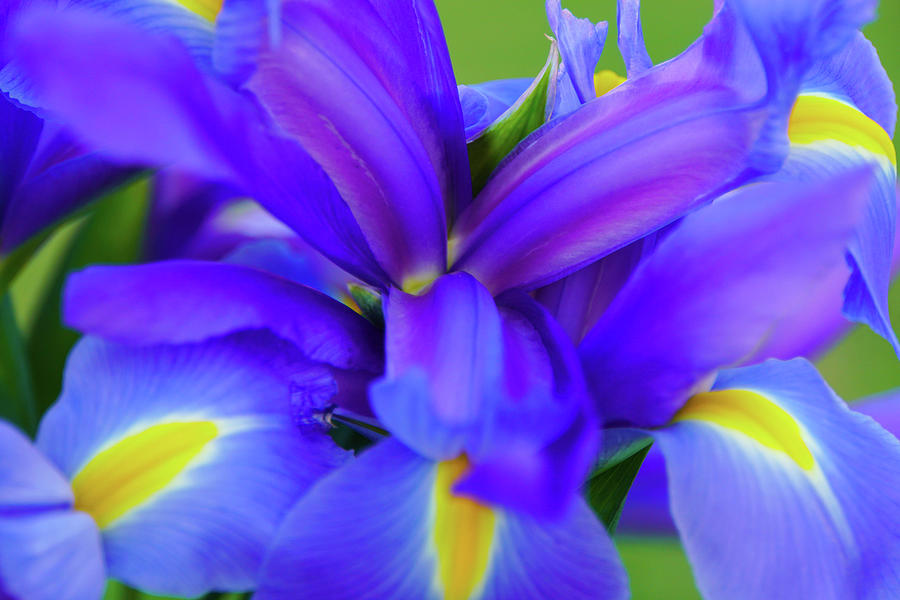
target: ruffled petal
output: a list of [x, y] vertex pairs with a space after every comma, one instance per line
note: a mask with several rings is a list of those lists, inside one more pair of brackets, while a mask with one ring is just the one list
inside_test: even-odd
[[890, 597], [900, 584], [900, 525], [895, 518], [900, 506], [897, 464], [900, 459], [900, 443], [869, 418], [851, 411], [825, 384], [810, 364], [799, 359], [784, 363], [769, 361], [759, 366], [721, 372], [712, 391], [692, 397], [670, 425], [653, 433], [666, 457], [673, 514], [694, 571], [697, 584], [705, 598], [731, 600], [769, 598], [873, 599]]
[[130, 348], [87, 337], [77, 345], [69, 359], [61, 399], [46, 415], [40, 427], [37, 445], [72, 481], [76, 508], [89, 514], [100, 528], [109, 576], [158, 594], [194, 596], [216, 589], [238, 591], [252, 588], [265, 550], [286, 511], [315, 480], [342, 463], [346, 456], [320, 428], [294, 422], [291, 397], [321, 389], [322, 372], [285, 342], [258, 331], [193, 345]]
[[[615, 599], [627, 597], [624, 571], [605, 532], [582, 501], [577, 502], [561, 521], [541, 522], [509, 512], [503, 512], [453, 494], [451, 487], [460, 470], [458, 463], [434, 463], [415, 455], [393, 439], [383, 442], [320, 483], [296, 505], [285, 521], [263, 569], [262, 581], [256, 596], [259, 600], [276, 600], [300, 597], [312, 599], [390, 598], [416, 600], [446, 598], [513, 598], [534, 599], [550, 597]], [[377, 557], [373, 560], [359, 561], [360, 556]]]
[[821, 184], [759, 184], [745, 188], [691, 215], [661, 242], [652, 255], [641, 264], [598, 323], [581, 344], [580, 352], [588, 381], [605, 420], [653, 427], [667, 422], [695, 387], [721, 368], [739, 363], [754, 352], [778, 321], [807, 299], [822, 277], [843, 260], [844, 250], [858, 223], [874, 177], [865, 171], [850, 173]]

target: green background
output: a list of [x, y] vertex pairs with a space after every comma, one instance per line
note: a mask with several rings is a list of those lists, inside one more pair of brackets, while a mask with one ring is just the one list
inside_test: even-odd
[[[542, 0], [436, 0], [441, 14], [458, 82], [473, 83], [490, 79], [534, 76], [544, 63], [548, 46], [544, 35], [549, 33]], [[818, 363], [822, 372], [839, 394], [850, 399], [900, 386], [900, 367], [888, 344], [867, 330], [858, 328]], [[677, 541], [648, 538], [619, 538], [617, 542], [629, 571], [635, 600], [675, 600], [699, 598], [693, 583], [688, 564]], [[698, 37], [711, 13], [712, 0], [643, 0], [642, 21], [649, 54], [655, 63], [674, 57]], [[892, 80], [900, 82], [900, 0], [882, 0], [879, 19], [864, 30], [875, 45]], [[562, 5], [581, 17], [609, 21], [609, 33], [600, 66], [625, 74], [615, 43], [615, 0], [564, 0]], [[895, 284], [892, 295], [892, 311], [895, 323], [900, 322], [900, 286]]]
[[[58, 391], [62, 362], [75, 336], [59, 326], [59, 292], [66, 273], [89, 263], [134, 260], [140, 244], [140, 231], [147, 204], [140, 201], [146, 191], [139, 183], [103, 201], [94, 213], [63, 228], [15, 280], [12, 295], [22, 339], [16, 360], [30, 362], [34, 381], [21, 393], [35, 397], [39, 406], [52, 402]], [[463, 84], [498, 78], [533, 76], [544, 63], [548, 46], [544, 35], [548, 33], [542, 0], [438, 0], [458, 80]], [[888, 344], [864, 328], [858, 328], [818, 363], [823, 373], [838, 393], [849, 400], [900, 386], [900, 368]], [[629, 570], [635, 600], [674, 600], [698, 598], [687, 562], [677, 541], [669, 539], [622, 537], [616, 540]], [[651, 57], [656, 63], [675, 56], [699, 35], [711, 11], [711, 0], [644, 0], [642, 12], [645, 35]], [[874, 42], [893, 81], [900, 78], [900, 0], [883, 1], [879, 20], [864, 30]], [[615, 44], [615, 0], [574, 0], [563, 3], [579, 16], [611, 21], [608, 42], [600, 66], [624, 72]], [[894, 286], [891, 300], [894, 322], [900, 322], [900, 286]], [[138, 596], [114, 586], [107, 597], [111, 600], [124, 600]], [[0, 352], [0, 385], [5, 374], [21, 371], [19, 362], [10, 362], [11, 368], [4, 371], [3, 356]], [[134, 202], [123, 202], [121, 196], [134, 196]]]

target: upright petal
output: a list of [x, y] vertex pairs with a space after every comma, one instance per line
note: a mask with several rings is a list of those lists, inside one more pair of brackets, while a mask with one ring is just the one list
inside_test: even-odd
[[[800, 81], [815, 57], [828, 56], [814, 42], [838, 49], [834, 41], [860, 20], [842, 5], [832, 21], [817, 21], [821, 2], [806, 0], [799, 3], [777, 3], [754, 12], [752, 28], [769, 26], [787, 36], [793, 26], [801, 30], [803, 57], [793, 42], [756, 52], [743, 15], [728, 4], [718, 11], [702, 37], [679, 57], [656, 66], [579, 109], [562, 122], [549, 124], [524, 141], [497, 172], [451, 233], [452, 268], [471, 272], [492, 291], [546, 284], [668, 224], [708, 200], [759, 174], [778, 170], [787, 152], [786, 120]], [[800, 6], [786, 17], [786, 5]], [[803, 29], [814, 23], [813, 34]]]
[[[396, 284], [435, 276], [446, 268], [446, 219], [442, 182], [429, 150], [441, 147], [442, 140], [426, 124], [433, 123], [433, 110], [426, 97], [432, 88], [420, 85], [416, 76], [423, 57], [399, 43], [391, 27], [368, 0], [354, 0], [337, 4], [323, 0], [299, 0], [283, 5], [285, 34], [278, 47], [260, 57], [260, 66], [247, 84], [281, 127], [299, 142], [326, 171], [349, 206], [377, 260]], [[457, 115], [459, 143], [463, 140], [462, 120], [456, 91], [451, 89]], [[412, 6], [404, 1], [402, 10], [392, 9], [408, 21]]]
[[309, 358], [339, 367], [380, 371], [382, 362], [378, 334], [370, 323], [347, 307], [323, 294], [285, 279], [248, 267], [201, 261], [170, 261], [139, 266], [119, 267], [93, 267], [72, 276], [66, 291], [64, 319], [68, 325], [84, 332], [121, 342], [136, 344], [177, 343], [194, 342], [242, 330], [265, 328], [296, 345]]
[[[552, 111], [553, 116], [565, 115], [596, 96], [594, 85], [594, 72], [604, 46], [608, 26], [606, 22], [593, 23], [588, 19], [578, 19], [567, 9], [562, 9], [560, 0], [546, 0], [546, 10], [549, 24], [558, 42], [563, 67], [560, 71], [560, 80], [556, 105]], [[571, 102], [562, 101], [567, 96], [572, 98]], [[564, 92], [563, 88], [571, 89], [572, 93]]]
[[654, 68], [590, 102], [561, 121], [544, 126], [520, 144], [516, 151], [499, 167], [488, 184], [451, 232], [452, 268], [471, 272], [495, 293], [516, 286], [534, 287], [553, 281], [661, 227], [702, 203], [742, 173], [765, 111], [754, 104], [764, 95], [765, 83], [760, 67], [744, 58], [753, 48], [732, 15], [722, 10], [705, 35], [681, 56]]
[[580, 347], [585, 372], [604, 419], [650, 427], [668, 422], [694, 388], [721, 368], [736, 364], [753, 353], [780, 319], [805, 300], [823, 275], [842, 261], [846, 245], [858, 222], [873, 179], [867, 171], [848, 174], [822, 184], [760, 184], [746, 187], [693, 214], [662, 241], [651, 256], [642, 263]]
[[[388, 439], [318, 484], [288, 515], [268, 556], [257, 595], [258, 600], [278, 600], [299, 597], [316, 599], [395, 598], [399, 600], [486, 598], [519, 598], [529, 600], [551, 597], [619, 599], [628, 595], [624, 572], [606, 533], [583, 502], [578, 501], [560, 522], [540, 522], [509, 512], [501, 511], [454, 494], [451, 488], [460, 471], [457, 463], [433, 463], [414, 454], [397, 442]], [[359, 556], [379, 557], [375, 560], [358, 561]]]
[[212, 180], [225, 180], [248, 192], [310, 243], [348, 271], [377, 286], [387, 286], [389, 279], [378, 265], [350, 211], [325, 173], [298, 145], [271, 132], [252, 103], [199, 70], [182, 45], [106, 16], [72, 9], [57, 13], [36, 10], [22, 18], [12, 48], [23, 67], [39, 88], [43, 105], [70, 127], [83, 141], [119, 162], [157, 167], [172, 165]]
[[900, 526], [895, 518], [900, 506], [900, 488], [896, 466], [900, 460], [900, 443], [869, 418], [851, 411], [824, 383], [810, 364], [799, 359], [784, 363], [770, 361], [755, 367], [721, 372], [712, 391], [692, 397], [670, 425], [653, 433], [666, 456], [673, 515], [704, 598], [733, 600], [765, 598], [877, 599], [891, 597], [900, 584]]
[[76, 508], [90, 515], [101, 530], [109, 576], [159, 594], [193, 596], [217, 589], [238, 591], [253, 588], [264, 551], [286, 511], [317, 478], [340, 464], [346, 456], [322, 430], [298, 428], [291, 416], [291, 395], [304, 386], [316, 385], [317, 369], [288, 344], [266, 333], [254, 332], [191, 345], [131, 348], [86, 337], [71, 354], [60, 401], [44, 416], [37, 444], [72, 482]]
[[629, 78], [637, 76], [651, 67], [652, 62], [647, 52], [644, 42], [640, 18], [640, 0], [617, 0], [617, 39], [618, 47], [626, 68], [626, 73]]

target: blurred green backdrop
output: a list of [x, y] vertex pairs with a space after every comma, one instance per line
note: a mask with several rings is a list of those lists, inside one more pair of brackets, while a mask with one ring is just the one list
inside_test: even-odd
[[[543, 34], [549, 34], [542, 0], [436, 0], [443, 22], [458, 82], [473, 83], [490, 79], [531, 76], [537, 73], [545, 60], [548, 46]], [[819, 363], [822, 372], [838, 393], [850, 399], [900, 386], [900, 367], [888, 344], [867, 330], [857, 328]], [[686, 560], [677, 541], [665, 539], [619, 538], [617, 542], [630, 574], [634, 600], [677, 600], [698, 598]], [[654, 62], [661, 62], [678, 54], [700, 34], [711, 13], [712, 0], [643, 0], [642, 19], [648, 51]], [[900, 82], [900, 0], [882, 0], [879, 19], [863, 30], [875, 45], [892, 80]], [[599, 66], [624, 74], [624, 67], [616, 47], [615, 0], [563, 0], [563, 5], [580, 17], [609, 21], [609, 35]], [[893, 323], [900, 323], [900, 285], [895, 285], [892, 294]]]
[[[29, 266], [19, 274], [11, 291], [28, 361], [42, 372], [34, 372], [33, 393], [44, 403], [52, 402], [58, 392], [61, 364], [75, 336], [59, 326], [59, 294], [66, 272], [94, 262], [122, 262], [134, 260], [140, 243], [140, 230], [146, 208], [144, 183], [140, 182], [105, 199], [90, 216], [67, 225], [44, 246]], [[472, 83], [489, 79], [531, 76], [537, 73], [546, 58], [548, 29], [542, 0], [437, 0], [459, 83]], [[900, 386], [900, 367], [888, 344], [864, 328], [858, 328], [818, 363], [828, 381], [844, 398], [851, 399]], [[677, 540], [623, 537], [616, 540], [629, 570], [635, 600], [692, 600], [698, 598], [687, 562]], [[699, 35], [711, 12], [712, 0], [644, 0], [642, 12], [645, 36], [651, 56], [656, 63], [675, 56]], [[875, 44], [893, 81], [900, 81], [900, 0], [882, 0], [880, 19], [864, 30]], [[564, 0], [564, 5], [580, 16], [611, 21], [607, 46], [600, 65], [623, 73], [623, 66], [615, 45], [615, 0]], [[137, 595], [113, 585], [106, 597], [110, 600], [126, 600]], [[900, 285], [893, 286], [892, 309], [895, 324], [900, 322]], [[123, 202], [121, 196], [133, 196], [133, 202]]]

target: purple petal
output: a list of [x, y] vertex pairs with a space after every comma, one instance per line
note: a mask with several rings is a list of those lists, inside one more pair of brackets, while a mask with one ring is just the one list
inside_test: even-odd
[[652, 67], [652, 62], [647, 52], [644, 42], [640, 18], [640, 0], [617, 0], [617, 39], [618, 47], [626, 68], [626, 73], [629, 78], [638, 76], [643, 72]]
[[699, 590], [710, 600], [737, 600], [781, 597], [838, 600], [849, 598], [889, 598], [900, 586], [900, 526], [895, 518], [900, 506], [900, 483], [896, 466], [900, 458], [900, 443], [870, 418], [852, 411], [832, 392], [810, 364], [800, 359], [784, 363], [769, 361], [758, 366], [721, 372], [712, 391], [694, 398], [675, 422], [654, 434], [666, 458], [673, 515], [692, 566]]
[[750, 109], [751, 104], [764, 95], [764, 79], [759, 67], [742, 59], [752, 46], [729, 13], [720, 13], [703, 38], [678, 58], [658, 66], [585, 105], [560, 122], [547, 125], [525, 140], [511, 157], [501, 165], [471, 208], [461, 218], [451, 233], [451, 247], [455, 248], [453, 268], [470, 272], [495, 292], [517, 286], [534, 287], [559, 278], [661, 227], [697, 206], [743, 172], [748, 154], [754, 144], [764, 109]]
[[373, 326], [346, 306], [320, 293], [287, 280], [246, 267], [199, 261], [172, 261], [131, 267], [92, 267], [70, 277], [65, 294], [64, 320], [70, 327], [119, 342], [136, 344], [183, 343], [201, 340], [241, 330], [264, 328], [293, 343], [309, 358], [342, 368], [361, 369], [379, 373], [382, 364], [379, 336]]
[[578, 19], [567, 9], [562, 9], [560, 0], [546, 0], [546, 10], [549, 24], [559, 44], [559, 49], [563, 67], [560, 71], [560, 88], [570, 88], [574, 94], [571, 102], [560, 102], [568, 94], [562, 91], [552, 112], [553, 116], [561, 116], [570, 112], [582, 104], [596, 97], [594, 82], [594, 72], [603, 49], [607, 33], [607, 22], [602, 22], [595, 24], [588, 19]]
[[[311, 0], [284, 5], [284, 36], [278, 48], [260, 57], [260, 66], [247, 85], [256, 94], [280, 126], [303, 145], [334, 182], [360, 226], [378, 262], [396, 283], [404, 285], [404, 280], [430, 276], [444, 271], [446, 246], [445, 196], [432, 151], [439, 151], [441, 142], [430, 128], [424, 133], [430, 109], [426, 95], [429, 90], [417, 84], [416, 65], [398, 44], [392, 30], [369, 3], [359, 0], [337, 4], [320, 0]], [[455, 86], [452, 91], [459, 122], [459, 141], [463, 140], [462, 121]], [[353, 20], [346, 20], [347, 13], [355, 15]]]
[[820, 279], [843, 260], [846, 245], [861, 216], [862, 206], [873, 183], [872, 174], [862, 170], [820, 184], [759, 184], [742, 189], [687, 217], [639, 267], [580, 347], [586, 375], [605, 420], [653, 427], [668, 422], [698, 384], [721, 368], [736, 364], [755, 351], [775, 324], [807, 299]]
[[[349, 209], [327, 176], [297, 144], [267, 132], [253, 104], [199, 71], [186, 50], [176, 42], [102, 16], [70, 9], [62, 13], [33, 12], [20, 23], [15, 49], [21, 62], [41, 88], [43, 105], [63, 119], [87, 143], [119, 161], [157, 167], [177, 164], [179, 168], [214, 180], [223, 179], [247, 190], [272, 212], [338, 264], [376, 286], [385, 286], [389, 280], [377, 263]], [[92, 82], [89, 88], [80, 85], [83, 80]]]
[[372, 406], [378, 417], [397, 438], [420, 453], [435, 460], [449, 460], [465, 452], [473, 464], [472, 473], [460, 483], [460, 488], [491, 502], [538, 514], [560, 513], [589, 469], [597, 442], [593, 416], [585, 402], [584, 384], [572, 344], [546, 311], [525, 295], [512, 295], [500, 299], [500, 311], [484, 288], [465, 273], [443, 276], [421, 297], [393, 290], [386, 303], [387, 375], [371, 389]]
[[4, 224], [8, 205], [26, 170], [36, 149], [43, 125], [42, 121], [33, 114], [17, 107], [4, 98], [0, 98], [0, 155], [0, 225]]

